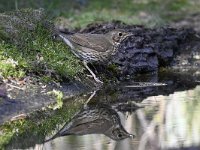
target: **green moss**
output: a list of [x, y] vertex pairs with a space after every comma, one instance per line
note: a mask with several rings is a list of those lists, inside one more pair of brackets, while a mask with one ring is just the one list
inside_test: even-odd
[[23, 77], [27, 73], [33, 73], [51, 78], [51, 77], [55, 77], [59, 80], [59, 77], [64, 78], [74, 78], [75, 75], [83, 70], [83, 67], [79, 61], [70, 51], [67, 46], [62, 42], [54, 41], [51, 37], [51, 33], [45, 28], [39, 25], [34, 32], [27, 31], [20, 35], [21, 41], [17, 46], [14, 46], [10, 43], [5, 43], [3, 40], [0, 44], [0, 68], [1, 74], [5, 77], [13, 76], [14, 77]]
[[4, 132], [4, 135], [2, 136], [0, 136], [0, 148], [2, 149], [6, 149], [4, 148], [6, 144], [7, 145], [11, 139], [13, 135], [13, 133], [11, 132], [6, 133], [8, 132]]
[[1, 75], [6, 78], [7, 77], [17, 77], [19, 78], [24, 77], [25, 73], [25, 71], [28, 65], [27, 64], [24, 58], [22, 58], [20, 54], [16, 52], [18, 51], [16, 47], [14, 46], [9, 45], [2, 41], [1, 43], [0, 41], [0, 75]]
[[[23, 53], [24, 57], [28, 58], [29, 62], [32, 66], [32, 70], [35, 72], [43, 73], [50, 76], [57, 75], [59, 75], [63, 77], [70, 77], [70, 78], [74, 77], [77, 73], [82, 72], [83, 68], [80, 64], [78, 59], [72, 54], [68, 48], [68, 46], [62, 42], [54, 41], [53, 40], [51, 36], [51, 34], [48, 29], [46, 29], [40, 26], [38, 26], [34, 32], [35, 33], [26, 33], [22, 36], [25, 42], [26, 43], [22, 43], [23, 49]], [[31, 37], [27, 39], [26, 37]]]
[[53, 33], [55, 32], [53, 24], [49, 21], [43, 9], [34, 10], [32, 9], [26, 9], [22, 10], [16, 11], [0, 14], [0, 30], [3, 35], [5, 31], [7, 39], [0, 35], [1, 40], [0, 45], [0, 61], [1, 71], [4, 77], [12, 76], [15, 77], [22, 77], [26, 74], [32, 74], [39, 75], [39, 77], [45, 76], [47, 80], [47, 78], [52, 78], [57, 80], [66, 79], [72, 79], [76, 78], [77, 73], [82, 72], [84, 67], [81, 64], [79, 60], [72, 54], [68, 48], [68, 46], [61, 41], [55, 41], [52, 37]]

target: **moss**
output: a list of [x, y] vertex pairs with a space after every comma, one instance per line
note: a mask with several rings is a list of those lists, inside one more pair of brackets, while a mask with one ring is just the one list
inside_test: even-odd
[[74, 78], [74, 77], [77, 73], [82, 72], [83, 68], [79, 62], [79, 60], [73, 56], [69, 50], [68, 51], [67, 46], [60, 42], [55, 42], [47, 36], [45, 38], [45, 34], [43, 35], [38, 35], [34, 39], [27, 41], [23, 50], [21, 50], [15, 46], [13, 46], [4, 42], [0, 42], [0, 71], [2, 75], [6, 78], [11, 76], [14, 77], [22, 77], [28, 72], [35, 73], [41, 75], [46, 75], [46, 78], [55, 77], [59, 78], [59, 76], [66, 78]]
[[57, 41], [53, 41], [49, 32], [48, 29], [45, 29], [40, 26], [38, 26], [34, 32], [25, 32], [21, 37], [21, 42], [19, 46], [15, 46], [10, 43], [6, 43], [5, 41], [0, 42], [0, 69], [1, 73], [5, 78], [10, 76], [15, 77], [23, 77], [27, 73], [33, 73], [51, 78], [53, 77], [58, 79], [63, 78], [74, 78], [76, 74], [83, 71], [83, 67], [77, 58], [73, 55], [65, 44]]
[[[21, 43], [23, 47], [23, 53], [24, 57], [28, 58], [29, 64], [31, 64], [32, 70], [34, 72], [48, 76], [53, 76], [55, 77], [57, 75], [62, 77], [69, 78], [67, 77], [73, 78], [77, 73], [82, 72], [83, 68], [80, 64], [78, 59], [72, 54], [68, 48], [68, 46], [62, 42], [58, 41], [53, 41], [52, 36], [48, 29], [45, 29], [39, 25], [33, 33], [27, 33], [25, 32], [22, 36], [25, 42], [26, 43]], [[27, 39], [26, 37], [32, 37]]]
[[[2, 38], [0, 45], [0, 61], [1, 71], [4, 77], [8, 77], [10, 76], [17, 77], [21, 77], [28, 74], [32, 73], [41, 77], [44, 76], [47, 78], [52, 78], [57, 80], [66, 79], [74, 79], [78, 73], [82, 72], [84, 67], [81, 64], [79, 60], [72, 54], [68, 48], [68, 46], [61, 41], [56, 41], [51, 37], [54, 33], [54, 28], [53, 24], [49, 21], [44, 12], [43, 9], [34, 10], [32, 9], [26, 9], [24, 10], [4, 13], [0, 15], [0, 25], [2, 33], [6, 32], [6, 36], [9, 39]], [[13, 61], [15, 64], [14, 66]]]
[[[17, 48], [14, 46], [5, 43], [6, 42], [2, 42], [4, 41], [0, 42], [0, 75], [1, 75], [6, 78], [7, 77], [17, 77], [19, 78], [24, 77], [25, 73], [25, 71], [28, 65], [24, 58], [22, 58], [20, 54], [17, 52]], [[10, 55], [11, 54], [13, 55]]]

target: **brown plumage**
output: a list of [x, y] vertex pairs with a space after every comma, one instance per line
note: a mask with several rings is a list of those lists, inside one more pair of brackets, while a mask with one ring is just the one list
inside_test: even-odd
[[86, 34], [76, 33], [72, 35], [59, 34], [59, 35], [64, 41], [68, 46], [70, 46], [72, 52], [79, 58], [83, 61], [85, 66], [89, 71], [97, 82], [101, 82], [102, 83], [96, 76], [93, 72], [87, 65], [87, 63], [94, 62], [103, 62], [109, 58], [110, 56], [115, 54], [117, 50], [118, 45], [127, 37], [131, 35], [131, 34], [121, 30], [114, 30], [104, 34]]

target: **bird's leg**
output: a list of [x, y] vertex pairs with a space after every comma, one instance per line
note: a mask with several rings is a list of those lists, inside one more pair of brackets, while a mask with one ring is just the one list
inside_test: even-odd
[[93, 77], [95, 81], [99, 83], [104, 83], [98, 79], [95, 74], [88, 66], [86, 61], [83, 61], [83, 63], [84, 65]]

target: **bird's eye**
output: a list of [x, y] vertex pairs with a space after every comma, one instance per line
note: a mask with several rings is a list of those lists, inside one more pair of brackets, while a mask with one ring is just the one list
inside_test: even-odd
[[122, 134], [118, 134], [118, 137], [121, 138], [122, 136]]
[[120, 36], [122, 36], [122, 33], [120, 32], [117, 34]]

